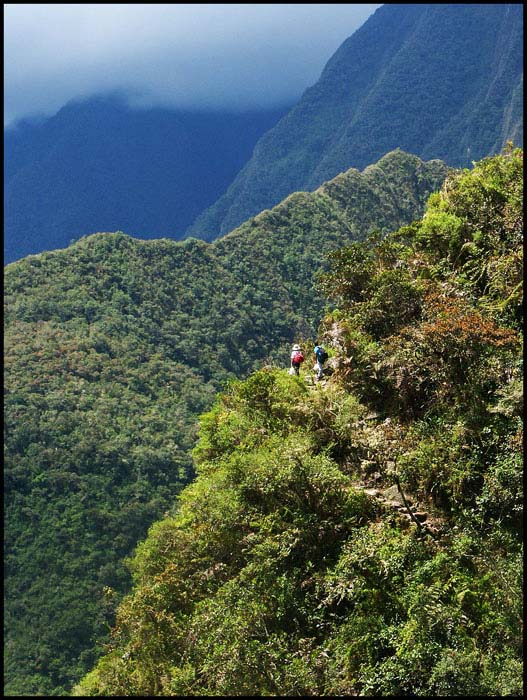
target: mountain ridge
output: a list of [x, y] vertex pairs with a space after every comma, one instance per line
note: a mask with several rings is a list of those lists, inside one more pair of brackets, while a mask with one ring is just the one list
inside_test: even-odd
[[[109, 646], [96, 665], [73, 689], [73, 695], [348, 697], [353, 696], [523, 696], [522, 631], [522, 370], [523, 152], [508, 148], [504, 154], [476, 163], [473, 170], [451, 171], [443, 187], [429, 198], [423, 217], [384, 237], [375, 235], [330, 253], [331, 267], [320, 277], [317, 290], [336, 304], [327, 310], [316, 336], [330, 352], [324, 381], [316, 382], [309, 365], [296, 377], [272, 363], [227, 386], [199, 421], [199, 438], [193, 453], [197, 477], [178, 497], [179, 508], [152, 526], [133, 556], [134, 588], [121, 603]], [[304, 339], [301, 344], [308, 353], [314, 340]]]
[[118, 95], [107, 95], [71, 103], [62, 108], [55, 116], [35, 124], [23, 124], [4, 131], [4, 260], [9, 262], [29, 254], [69, 245], [71, 241], [98, 230], [128, 229], [132, 235], [145, 238], [171, 237], [176, 240], [182, 238], [186, 227], [204, 206], [222, 193], [251, 154], [256, 139], [283, 114], [284, 108], [239, 113], [129, 108], [124, 98]]
[[[314, 193], [298, 192], [212, 244], [194, 238], [179, 242], [167, 239], [141, 241], [122, 233], [92, 234], [61, 250], [31, 255], [5, 266], [4, 301], [5, 347], [5, 599], [6, 693], [64, 694], [99, 655], [116, 604], [131, 583], [123, 560], [154, 521], [173, 506], [175, 496], [194, 474], [190, 454], [196, 435], [196, 420], [226, 383], [268, 363], [287, 364], [291, 339], [314, 334], [326, 302], [313, 288], [317, 272], [324, 268], [326, 253], [376, 230], [385, 232], [420, 215], [430, 194], [439, 188], [450, 169], [438, 162], [425, 163], [411, 154], [394, 151], [365, 173], [351, 171]], [[393, 187], [407, 204], [400, 208], [393, 206]], [[104, 597], [107, 586], [116, 592], [112, 602]]]
[[298, 103], [268, 132], [256, 144], [253, 155], [224, 194], [187, 229], [187, 233], [209, 240], [226, 233], [247, 217], [285, 197], [291, 191], [312, 189], [350, 167], [365, 167], [386, 152], [398, 147], [429, 160], [437, 157], [454, 167], [468, 167], [473, 161], [500, 151], [511, 138], [520, 147], [523, 141], [523, 113], [521, 105], [523, 90], [523, 19], [521, 5], [393, 5], [387, 4], [376, 10], [361, 27], [340, 46], [325, 67], [318, 82], [306, 90]]

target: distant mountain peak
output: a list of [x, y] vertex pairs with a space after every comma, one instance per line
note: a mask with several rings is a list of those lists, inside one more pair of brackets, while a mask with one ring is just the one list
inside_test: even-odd
[[327, 63], [318, 82], [306, 91], [298, 103], [257, 143], [252, 156], [226, 192], [189, 227], [188, 233], [210, 240], [227, 232], [262, 209], [272, 206], [293, 191], [312, 190], [350, 167], [363, 168], [397, 147], [428, 160], [439, 159], [454, 167], [469, 167], [473, 161], [500, 152], [509, 138], [519, 147], [523, 144], [523, 6], [518, 4], [387, 4], [379, 8], [353, 35], [346, 39]]

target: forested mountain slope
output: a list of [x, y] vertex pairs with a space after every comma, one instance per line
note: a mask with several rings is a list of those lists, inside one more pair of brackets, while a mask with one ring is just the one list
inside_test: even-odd
[[421, 216], [428, 196], [440, 187], [448, 171], [444, 164], [395, 151], [362, 172], [351, 170], [311, 193], [296, 193], [270, 211], [265, 211], [213, 245], [202, 241], [138, 240], [120, 233], [90, 235], [63, 250], [30, 256], [6, 266], [4, 286], [5, 360], [5, 693], [10, 694], [64, 694], [95, 662], [119, 597], [130, 588], [129, 574], [123, 561], [153, 522], [172, 509], [177, 492], [194, 475], [189, 451], [195, 443], [197, 417], [211, 405], [216, 391], [228, 380], [241, 377], [267, 363], [287, 364], [289, 345], [298, 335], [314, 335], [327, 300], [313, 290], [316, 273], [327, 267], [326, 254], [377, 230], [384, 234]]
[[130, 109], [124, 100], [116, 96], [101, 96], [68, 104], [54, 116], [37, 124], [23, 123], [4, 131], [4, 261], [11, 262], [27, 255], [68, 246], [74, 240], [93, 232], [122, 230], [141, 238], [158, 238], [166, 236], [179, 241], [192, 220], [222, 194], [251, 155], [256, 140], [277, 122], [286, 110], [276, 109], [237, 113], [198, 112], [164, 109]]
[[350, 167], [362, 168], [397, 147], [426, 159], [438, 158], [454, 167], [470, 167], [472, 161], [500, 152], [509, 138], [518, 146], [523, 146], [523, 6], [518, 4], [401, 4], [384, 4], [337, 50], [324, 69], [319, 80], [281, 120], [257, 142], [252, 157], [228, 189], [189, 229], [190, 234], [210, 240], [226, 233], [263, 208], [271, 207], [294, 190], [311, 190]]
[[377, 236], [332, 253], [332, 268], [320, 277], [320, 286], [338, 305], [324, 320], [320, 332], [330, 351], [333, 373], [325, 383], [312, 386], [303, 377], [290, 377], [284, 368], [268, 367], [232, 384], [200, 419], [199, 441], [194, 453], [198, 478], [181, 493], [176, 512], [155, 524], [133, 558], [134, 590], [120, 605], [113, 637], [102, 659], [74, 690], [74, 695], [133, 696], [409, 696], [442, 697], [523, 696], [522, 619], [522, 304], [523, 153], [515, 149], [453, 176], [430, 201], [423, 219], [380, 240]]

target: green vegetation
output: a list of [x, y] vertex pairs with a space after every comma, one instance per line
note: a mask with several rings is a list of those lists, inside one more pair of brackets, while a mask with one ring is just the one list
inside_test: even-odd
[[190, 450], [195, 446], [197, 417], [210, 408], [216, 392], [228, 383], [270, 363], [286, 366], [291, 341], [314, 335], [327, 301], [313, 289], [316, 274], [326, 266], [325, 255], [377, 229], [384, 234], [421, 216], [428, 196], [441, 186], [448, 168], [437, 160], [427, 163], [403, 152], [393, 152], [363, 173], [348, 171], [313, 193], [295, 193], [272, 211], [265, 211], [213, 245], [198, 241], [139, 241], [120, 233], [90, 235], [64, 250], [29, 257], [5, 267], [5, 590], [5, 694], [64, 695], [100, 657], [121, 596], [130, 590], [130, 573], [123, 560], [145, 536], [150, 525], [173, 510], [178, 492], [194, 476]]
[[[111, 641], [96, 667], [74, 688], [74, 695], [279, 696], [522, 696], [522, 650], [521, 305], [523, 152], [513, 149], [449, 177], [441, 190], [430, 199], [424, 218], [384, 238], [374, 236], [331, 254], [332, 268], [320, 274], [320, 288], [338, 303], [322, 322], [321, 336], [331, 350], [332, 374], [325, 384], [310, 386], [303, 377], [290, 377], [284, 369], [269, 367], [230, 383], [202, 417], [194, 455], [197, 477], [180, 495], [175, 512], [154, 524], [131, 560], [135, 589], [120, 604]], [[394, 507], [397, 493], [405, 507]]]
[[181, 241], [186, 229], [199, 213], [224, 192], [251, 154], [257, 139], [276, 123], [286, 109], [258, 110], [244, 113], [192, 112], [167, 108], [131, 109], [123, 97], [113, 93], [70, 102], [54, 115], [36, 124], [23, 121], [4, 130], [4, 263], [10, 263], [28, 255], [65, 247], [87, 232], [114, 231], [116, 226], [134, 236], [146, 239], [166, 237]]
[[[386, 3], [379, 7], [357, 31], [345, 40], [326, 65], [317, 83], [305, 91], [298, 103], [271, 129], [260, 138], [250, 159], [223, 195], [199, 216], [189, 229], [189, 234], [209, 240], [228, 232], [254, 214], [277, 203], [293, 191], [313, 189], [351, 167], [362, 169], [397, 147], [427, 160], [437, 158], [454, 167], [469, 167], [472, 162], [500, 152], [509, 138], [518, 146], [523, 146], [523, 7], [519, 4], [410, 4]], [[399, 192], [399, 202], [405, 202]]]

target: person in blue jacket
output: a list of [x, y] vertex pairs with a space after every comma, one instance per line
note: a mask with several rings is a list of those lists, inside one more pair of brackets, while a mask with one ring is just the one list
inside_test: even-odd
[[314, 353], [316, 362], [315, 366], [316, 372], [316, 379], [318, 380], [322, 379], [324, 370], [323, 366], [328, 357], [328, 355], [323, 346], [317, 342], [314, 349]]

